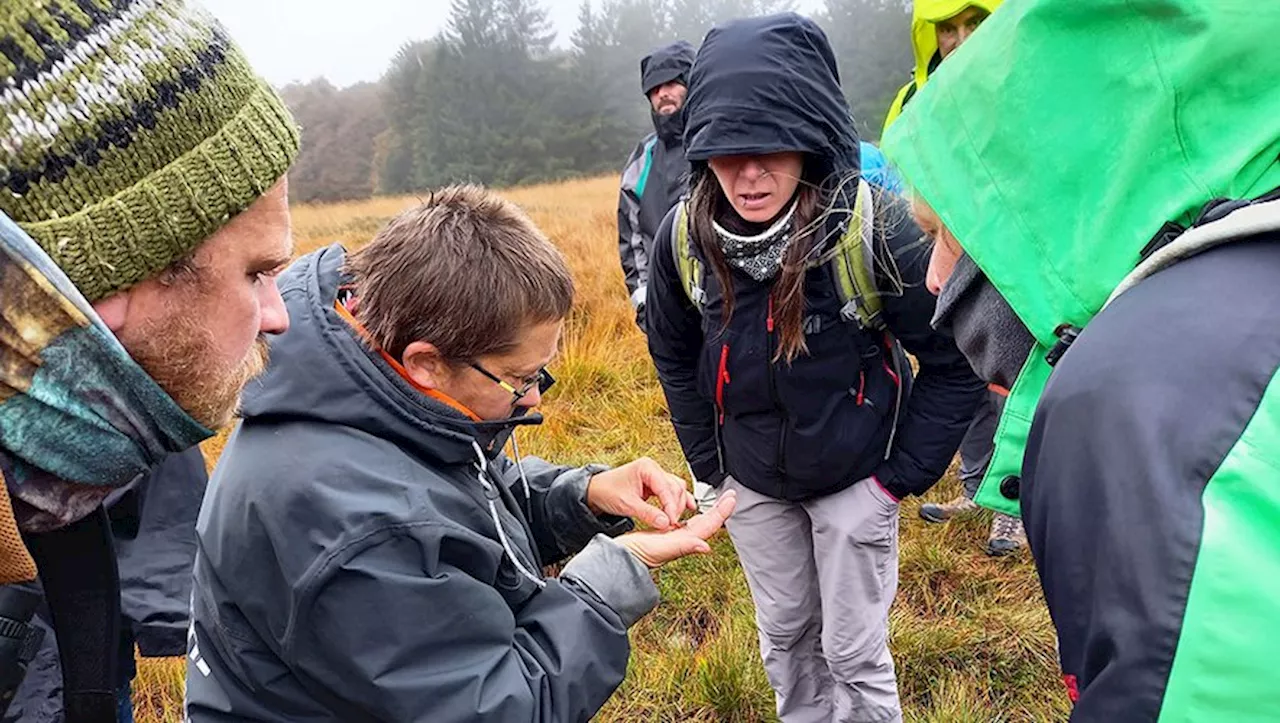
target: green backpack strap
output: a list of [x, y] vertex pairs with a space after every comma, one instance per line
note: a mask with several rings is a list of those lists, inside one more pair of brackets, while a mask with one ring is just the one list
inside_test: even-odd
[[836, 252], [831, 261], [838, 295], [842, 304], [841, 315], [846, 321], [857, 320], [861, 327], [884, 332], [886, 326], [882, 317], [881, 299], [873, 272], [874, 250], [874, 204], [870, 187], [865, 180], [859, 179], [853, 217], [837, 245]]
[[672, 236], [673, 250], [681, 285], [691, 304], [701, 313], [705, 299], [705, 292], [703, 288], [703, 272], [702, 263], [691, 253], [688, 212], [686, 203], [681, 202], [677, 208]]

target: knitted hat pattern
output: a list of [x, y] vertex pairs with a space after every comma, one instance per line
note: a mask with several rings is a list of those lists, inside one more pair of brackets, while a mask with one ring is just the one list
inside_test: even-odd
[[218, 22], [199, 5], [181, 0], [3, 0], [0, 9], [0, 209], [27, 231], [90, 301], [97, 301], [153, 276], [185, 256], [271, 188], [286, 172], [298, 153], [299, 131], [278, 95], [253, 70]]

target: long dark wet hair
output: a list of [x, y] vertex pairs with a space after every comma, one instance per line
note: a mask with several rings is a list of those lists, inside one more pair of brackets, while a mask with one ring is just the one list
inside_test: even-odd
[[[801, 180], [796, 190], [792, 239], [783, 259], [782, 266], [769, 291], [780, 341], [772, 361], [790, 361], [807, 350], [803, 328], [806, 302], [804, 288], [806, 272], [812, 267], [813, 257], [820, 253], [825, 240], [824, 230], [826, 214], [821, 180], [812, 169], [817, 165], [811, 157], [806, 156]], [[688, 201], [691, 237], [712, 270], [722, 290], [724, 307], [722, 329], [728, 326], [733, 313], [734, 293], [730, 269], [712, 224], [723, 211], [731, 208], [714, 174], [706, 163], [698, 163], [692, 170], [690, 181], [691, 193]]]

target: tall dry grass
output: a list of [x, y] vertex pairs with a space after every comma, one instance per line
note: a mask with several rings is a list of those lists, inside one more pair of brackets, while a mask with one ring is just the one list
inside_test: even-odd
[[[991, 560], [981, 553], [989, 517], [927, 528], [917, 517], [918, 500], [903, 503], [900, 592], [891, 614], [892, 643], [908, 722], [972, 723], [1064, 720], [1067, 701], [1058, 679], [1053, 634], [1032, 569], [1026, 558]], [[523, 451], [563, 461], [621, 463], [644, 454], [679, 472], [685, 468], [643, 340], [634, 326], [616, 254], [615, 180], [597, 179], [515, 190], [506, 194], [523, 207], [564, 252], [578, 281], [579, 297], [555, 371], [560, 382], [545, 402], [546, 424], [522, 434]], [[721, 536], [709, 556], [674, 563], [656, 573], [665, 603], [632, 630], [633, 654], [627, 680], [597, 719], [603, 721], [753, 722], [774, 720], [772, 694], [759, 661], [752, 603], [731, 545]], [[382, 223], [417, 199], [399, 198], [296, 208], [294, 218], [298, 254], [338, 241], [354, 247], [367, 242]], [[183, 664], [179, 661], [142, 661], [136, 695], [139, 723], [179, 722]], [[949, 499], [959, 488], [950, 476], [930, 496]], [[220, 438], [205, 446], [212, 463], [222, 447]]]

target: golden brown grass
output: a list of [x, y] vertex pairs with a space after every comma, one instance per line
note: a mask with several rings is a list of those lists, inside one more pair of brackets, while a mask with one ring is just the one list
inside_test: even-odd
[[[900, 591], [891, 615], [892, 643], [908, 722], [983, 723], [1063, 720], [1068, 708], [1058, 678], [1052, 629], [1028, 558], [991, 560], [981, 553], [988, 517], [927, 528], [916, 515], [919, 502], [903, 504]], [[597, 179], [509, 191], [564, 252], [578, 281], [579, 299], [555, 371], [560, 382], [545, 404], [546, 424], [522, 435], [524, 451], [568, 462], [602, 461], [617, 464], [644, 454], [681, 473], [685, 467], [666, 416], [665, 405], [640, 334], [635, 330], [616, 254], [614, 179]], [[633, 657], [627, 680], [599, 716], [601, 722], [774, 721], [772, 696], [758, 657], [752, 604], [731, 546], [721, 536], [710, 556], [680, 561], [657, 573], [665, 604], [633, 629]], [[414, 197], [296, 208], [294, 218], [298, 254], [338, 241], [353, 247], [366, 242], [386, 219], [415, 202]], [[136, 689], [139, 723], [179, 722], [183, 661], [143, 661]], [[949, 499], [958, 489], [950, 476], [930, 496]], [[220, 438], [205, 445], [211, 463], [222, 447]]]

